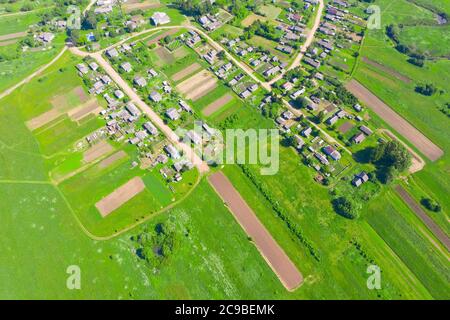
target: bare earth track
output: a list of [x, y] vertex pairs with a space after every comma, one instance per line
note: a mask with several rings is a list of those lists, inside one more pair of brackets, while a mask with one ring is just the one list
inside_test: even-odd
[[411, 83], [412, 81], [411, 79], [398, 72], [397, 71], [386, 66], [370, 59], [366, 57], [363, 57], [362, 60], [363, 61], [368, 64], [385, 72], [402, 81], [406, 83]]
[[280, 246], [276, 242], [264, 226], [258, 219], [252, 210], [243, 199], [225, 175], [221, 172], [217, 172], [209, 177], [209, 182], [213, 187], [225, 203], [238, 222], [255, 244], [257, 248], [283, 284], [289, 291], [293, 291], [301, 285], [303, 281], [302, 275], [294, 264]]
[[396, 191], [405, 202], [410, 208], [422, 221], [434, 235], [446, 248], [450, 253], [450, 240], [443, 230], [433, 221], [419, 205], [409, 194], [402, 186], [398, 185], [395, 188]]
[[379, 116], [400, 134], [413, 144], [416, 148], [432, 161], [435, 161], [443, 155], [443, 151], [407, 121], [399, 115], [381, 100], [356, 80], [351, 80], [346, 86], [347, 90], [354, 94], [358, 99], [362, 101], [374, 111]]

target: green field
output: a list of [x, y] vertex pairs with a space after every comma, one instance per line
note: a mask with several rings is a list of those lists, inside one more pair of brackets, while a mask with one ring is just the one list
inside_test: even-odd
[[[355, 162], [350, 154], [344, 154], [338, 167], [346, 169], [327, 186], [317, 183], [315, 170], [302, 162], [302, 156], [293, 148], [280, 145], [279, 170], [273, 175], [261, 175], [262, 165], [236, 165], [211, 166], [211, 171], [223, 171], [274, 238], [302, 273], [305, 281], [298, 290], [288, 292], [208, 182], [207, 174], [201, 175], [194, 169], [183, 173], [183, 180], [177, 183], [165, 181], [160, 172], [163, 165], [147, 168], [131, 164], [142, 157], [135, 145], [103, 137], [112, 149], [99, 158], [89, 162], [83, 158], [89, 147], [86, 137], [104, 126], [106, 120], [92, 114], [78, 121], [71, 119], [67, 112], [81, 105], [83, 92], [73, 90], [82, 87], [87, 97], [87, 86], [74, 68], [82, 60], [67, 52], [44, 72], [0, 101], [0, 203], [2, 242], [0, 253], [0, 299], [367, 299], [448, 299], [450, 291], [449, 254], [435, 237], [394, 191], [393, 186], [399, 182], [418, 203], [424, 197], [436, 199], [442, 206], [441, 213], [427, 212], [446, 233], [450, 232], [448, 210], [450, 133], [446, 130], [448, 117], [439, 110], [450, 98], [450, 61], [445, 59], [428, 60], [422, 69], [407, 62], [408, 57], [396, 51], [383, 29], [368, 31], [359, 59], [351, 54], [359, 50], [357, 46], [335, 53], [329, 63], [350, 73], [357, 59], [356, 78], [443, 149], [446, 155], [434, 163], [428, 162], [424, 170], [385, 186], [372, 179], [357, 189], [351, 185], [351, 178], [362, 170], [370, 172], [376, 169], [372, 164]], [[186, 122], [202, 119], [216, 129], [275, 129], [274, 121], [263, 116], [257, 107], [265, 93], [260, 89], [244, 102], [222, 81], [216, 88], [198, 100], [190, 103], [195, 111]], [[449, 6], [437, 0], [377, 0], [383, 11], [383, 27], [392, 22], [409, 24], [402, 33], [402, 41], [414, 43], [437, 56], [449, 51], [435, 25], [434, 9], [448, 12]], [[149, 80], [147, 88], [137, 89], [137, 93], [147, 95], [149, 90], [161, 90], [161, 83], [193, 63], [200, 63], [205, 70], [210, 66], [192, 50], [183, 45], [163, 58], [145, 44], [158, 33], [141, 37], [134, 56], [130, 53], [112, 61], [114, 68], [127, 59], [133, 64], [133, 72], [122, 76], [130, 83], [135, 74], [146, 74], [147, 68], [154, 68], [161, 74]], [[61, 41], [55, 48], [44, 52], [27, 52], [19, 62], [0, 63], [0, 92], [55, 56]], [[145, 186], [143, 191], [103, 219], [95, 204], [131, 179], [140, 176]], [[361, 205], [360, 218], [351, 221], [336, 213], [331, 201], [339, 196], [349, 196]], [[34, 12], [9, 21], [0, 16], [0, 34], [14, 32], [31, 22]], [[62, 112], [57, 118], [34, 130], [28, 129], [26, 122], [58, 106]], [[67, 268], [73, 264], [81, 268], [81, 291], [66, 288]], [[367, 267], [376, 264], [381, 270], [381, 290], [370, 290], [367, 285]], [[205, 117], [201, 110], [225, 94], [231, 94], [234, 98], [211, 116]], [[430, 98], [414, 92], [416, 84], [432, 82], [441, 90]], [[276, 19], [282, 10], [271, 3], [257, 7], [257, 11], [272, 19]], [[177, 103], [179, 96], [171, 96], [162, 103], [152, 103], [151, 107], [161, 114], [172, 103]], [[277, 43], [255, 36], [249, 41], [273, 51]], [[239, 34], [241, 29], [227, 25], [214, 32], [213, 37], [223, 33]], [[101, 161], [120, 150], [125, 156], [105, 166]], [[387, 127], [383, 120], [371, 113], [370, 127]], [[186, 19], [171, 7], [172, 24], [180, 24]], [[375, 145], [380, 136], [377, 132], [368, 139], [364, 147]], [[160, 135], [152, 141], [159, 149], [168, 141]], [[345, 120], [356, 124], [341, 140], [348, 139], [358, 131], [356, 121]], [[430, 32], [422, 32], [424, 26], [411, 26], [412, 22], [429, 24]], [[360, 58], [365, 57], [386, 67], [382, 69]], [[363, 145], [347, 146], [353, 152], [362, 151]], [[397, 72], [412, 81], [400, 81], [392, 72]], [[337, 139], [338, 131], [332, 128], [326, 130]], [[100, 94], [97, 99], [100, 106], [106, 105]], [[117, 38], [101, 41], [104, 46]], [[170, 126], [186, 125], [180, 121]], [[173, 48], [181, 45], [173, 41]]]
[[[448, 117], [440, 111], [450, 99], [450, 62], [446, 59], [437, 59], [426, 62], [422, 69], [407, 62], [408, 57], [394, 49], [384, 32], [384, 27], [392, 23], [401, 23], [405, 17], [395, 13], [396, 8], [409, 11], [410, 23], [428, 23], [436, 24], [436, 21], [428, 21], [434, 16], [432, 12], [423, 8], [419, 8], [408, 2], [404, 0], [395, 2], [377, 1], [388, 13], [382, 21], [383, 25], [382, 30], [370, 30], [366, 36], [362, 50], [361, 55], [379, 63], [412, 80], [408, 82], [401, 81], [391, 74], [377, 67], [368, 64], [360, 60], [354, 77], [362, 83], [397, 112], [404, 117], [436, 144], [444, 150], [446, 155], [434, 163], [428, 163], [424, 170], [414, 175], [413, 179], [419, 188], [411, 189], [416, 193], [418, 198], [425, 196], [431, 197], [439, 202], [443, 207], [448, 208], [449, 204], [448, 198], [442, 190], [448, 190], [448, 174], [450, 166], [448, 154], [450, 150], [448, 130], [441, 130], [448, 123]], [[416, 30], [414, 37], [421, 37], [416, 43], [420, 45], [421, 41], [427, 42], [429, 49], [437, 52], [448, 47], [440, 44], [446, 40], [441, 37], [433, 36], [431, 40], [429, 34], [426, 30], [439, 30], [447, 27], [415, 27], [410, 30]], [[415, 86], [422, 83], [432, 83], [439, 88], [440, 92], [430, 97], [423, 96], [415, 92]], [[443, 218], [431, 216], [444, 230], [448, 230], [447, 214], [444, 209]], [[408, 33], [409, 27], [404, 32]]]

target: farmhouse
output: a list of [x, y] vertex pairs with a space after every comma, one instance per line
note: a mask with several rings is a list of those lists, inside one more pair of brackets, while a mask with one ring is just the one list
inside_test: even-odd
[[178, 150], [172, 145], [166, 145], [164, 148], [165, 150], [169, 155], [172, 159], [179, 159], [181, 156]]
[[331, 146], [330, 145], [323, 148], [324, 153], [331, 157], [332, 159], [336, 161], [340, 159], [341, 158], [341, 154]]
[[174, 121], [179, 119], [180, 118], [180, 114], [178, 112], [175, 108], [169, 108], [166, 112], [165, 114], [172, 120]]
[[359, 127], [360, 131], [361, 131], [368, 136], [369, 136], [374, 132], [366, 126], [362, 125], [361, 127], [360, 125], [360, 129]]
[[127, 71], [127, 73], [132, 71], [132, 67], [130, 63], [129, 62], [125, 62], [120, 65], [121, 69], [123, 69], [126, 73]]
[[77, 64], [76, 67], [79, 72], [83, 75], [83, 74], [87, 74], [89, 71], [88, 67], [84, 64]]
[[290, 111], [288, 110], [282, 113], [282, 117], [286, 119], [287, 120], [289, 120], [293, 118], [294, 116], [294, 114]]
[[55, 37], [56, 36], [52, 33], [46, 32], [42, 32], [44, 33], [40, 33], [37, 37], [37, 40], [41, 42], [46, 45], [51, 43], [52, 41]]
[[312, 132], [312, 128], [310, 127], [305, 128], [304, 131], [303, 129], [301, 133], [304, 137], [308, 137]]
[[134, 83], [135, 84], [140, 87], [145, 87], [147, 85], [147, 81], [145, 80], [146, 79], [140, 76], [136, 76], [133, 81]]
[[250, 97], [251, 96], [251, 92], [247, 89], [245, 90], [238, 95], [243, 99], [246, 99]]
[[201, 144], [202, 140], [201, 136], [196, 132], [193, 130], [191, 130], [186, 133], [186, 137], [195, 144], [197, 145]]
[[154, 92], [150, 93], [149, 97], [152, 101], [157, 102], [158, 102], [162, 101], [162, 97], [161, 94], [155, 91], [152, 91]]
[[89, 62], [89, 66], [93, 71], [97, 71], [97, 70], [99, 67], [97, 63], [95, 62], [91, 62], [90, 64]]
[[167, 24], [171, 22], [170, 18], [166, 13], [162, 12], [156, 12], [152, 15], [151, 19], [153, 23], [155, 26]]
[[190, 106], [184, 101], [183, 100], [179, 100], [179, 104], [181, 108], [187, 112], [192, 112], [192, 110]]
[[354, 179], [352, 180], [352, 184], [356, 187], [358, 187], [369, 180], [369, 178], [367, 174], [364, 171], [356, 175]]
[[362, 109], [361, 105], [357, 104], [356, 103], [353, 107], [355, 111], [359, 112], [363, 110]]
[[125, 106], [127, 107], [125, 107], [130, 114], [135, 117], [138, 117], [141, 113], [137, 107], [131, 102], [130, 102]]
[[114, 48], [106, 50], [106, 55], [111, 58], [114, 58], [119, 56], [119, 53], [116, 48]]
[[365, 135], [361, 132], [357, 134], [352, 137], [352, 141], [357, 144], [358, 144], [364, 141], [365, 139]]
[[317, 69], [317, 67], [318, 69], [321, 65], [320, 61], [313, 60], [312, 58], [306, 57], [302, 60], [306, 63], [311, 66]]
[[329, 162], [326, 157], [319, 153], [315, 152], [314, 154], [315, 156], [322, 164], [327, 165], [329, 164]]
[[290, 95], [291, 100], [292, 99], [296, 99], [297, 98], [304, 93], [306, 89], [304, 88], [306, 87], [302, 87], [302, 88], [296, 91]]
[[328, 125], [332, 125], [336, 123], [338, 120], [339, 119], [337, 115], [333, 115], [332, 117], [328, 118], [326, 122]]
[[267, 77], [274, 75], [282, 69], [278, 66], [274, 66], [272, 67], [271, 67], [265, 71], [264, 71], [263, 75]]
[[150, 134], [155, 135], [159, 132], [158, 131], [156, 127], [150, 122], [147, 122], [143, 124], [143, 126]]
[[120, 99], [124, 98], [125, 95], [124, 94], [121, 90], [116, 90], [115, 89], [114, 94], [116, 97], [116, 98]]

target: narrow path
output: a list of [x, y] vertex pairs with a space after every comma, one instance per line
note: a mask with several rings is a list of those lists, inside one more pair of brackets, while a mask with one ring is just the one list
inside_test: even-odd
[[[35, 77], [40, 74], [57, 61], [65, 52], [68, 49], [66, 45], [58, 54], [57, 56], [48, 63], [37, 70], [18, 83], [2, 92], [0, 95], [0, 100], [10, 94], [19, 87], [27, 83], [33, 79]], [[97, 0], [91, 0], [87, 7], [83, 10], [83, 14], [87, 11], [95, 4]], [[7, 15], [5, 15], [1, 15], [0, 17], [3, 17]], [[36, 9], [39, 10], [43, 10], [41, 9]], [[25, 12], [23, 13], [27, 13], [29, 12]]]
[[10, 94], [19, 87], [27, 83], [33, 79], [35, 77], [40, 74], [53, 64], [64, 54], [67, 49], [66, 45], [58, 54], [55, 58], [54, 58], [48, 63], [37, 70], [18, 83], [2, 92], [0, 95], [0, 100]]

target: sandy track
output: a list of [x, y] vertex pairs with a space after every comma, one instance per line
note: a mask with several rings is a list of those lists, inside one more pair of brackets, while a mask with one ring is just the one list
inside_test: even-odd
[[171, 77], [173, 81], [175, 81], [176, 82], [181, 80], [187, 76], [190, 75], [201, 68], [201, 65], [198, 63], [194, 63], [189, 66], [175, 74]]
[[207, 106], [202, 110], [202, 113], [207, 116], [209, 116], [220, 109], [223, 106], [229, 102], [233, 99], [233, 96], [230, 94], [225, 94], [225, 95], [216, 100]]
[[393, 128], [405, 138], [409, 141], [421, 152], [432, 161], [435, 161], [441, 157], [444, 152], [418, 130], [394, 111], [386, 104], [357, 81], [352, 79], [346, 86], [347, 90], [354, 94], [358, 99], [362, 101]]
[[405, 202], [412, 211], [417, 215], [433, 234], [446, 248], [450, 253], [450, 240], [443, 230], [432, 220], [420, 206], [409, 194], [402, 186], [398, 185], [395, 188], [396, 191]]
[[103, 218], [105, 217], [131, 199], [141, 192], [145, 189], [145, 185], [140, 177], [135, 177], [126, 183], [98, 202], [97, 202], [95, 206], [99, 211]]
[[236, 219], [255, 244], [258, 249], [267, 262], [271, 267], [285, 287], [290, 291], [294, 290], [302, 284], [303, 278], [300, 272], [283, 250], [276, 242], [264, 226], [258, 219], [252, 210], [243, 199], [228, 179], [223, 173], [219, 172], [209, 176], [209, 182], [226, 204]]

